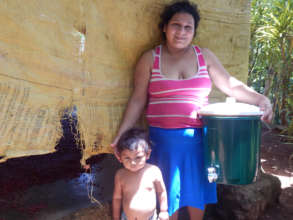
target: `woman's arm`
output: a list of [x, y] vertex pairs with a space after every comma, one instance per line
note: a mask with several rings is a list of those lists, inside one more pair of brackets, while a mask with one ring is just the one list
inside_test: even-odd
[[233, 97], [242, 102], [243, 102], [259, 106], [262, 111], [264, 111], [264, 114], [261, 119], [269, 123], [272, 119], [272, 107], [270, 102], [268, 98], [250, 88], [242, 82], [238, 80], [234, 77], [229, 74], [223, 66], [219, 60], [210, 50], [206, 49], [201, 49], [204, 56], [205, 60], [207, 64], [208, 71], [213, 82], [217, 88], [218, 88], [227, 95]]
[[137, 63], [134, 74], [134, 89], [130, 98], [128, 102], [127, 107], [123, 119], [121, 123], [117, 134], [112, 144], [112, 147], [115, 147], [120, 137], [124, 132], [132, 127], [136, 123], [143, 111], [145, 107], [147, 100], [147, 91], [151, 73], [152, 64], [153, 62], [152, 51], [147, 51], [149, 52], [144, 53]]

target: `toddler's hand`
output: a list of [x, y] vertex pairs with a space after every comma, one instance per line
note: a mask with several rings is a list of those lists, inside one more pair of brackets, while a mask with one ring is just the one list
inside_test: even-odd
[[162, 211], [164, 212], [160, 212], [158, 217], [160, 217], [157, 219], [162, 220], [169, 220], [169, 215], [167, 211]]

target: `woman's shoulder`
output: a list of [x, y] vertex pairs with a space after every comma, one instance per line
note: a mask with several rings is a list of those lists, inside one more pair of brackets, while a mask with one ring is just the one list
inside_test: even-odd
[[201, 48], [201, 52], [206, 62], [207, 62], [211, 61], [215, 59], [215, 55], [210, 49], [206, 48]]
[[143, 52], [141, 58], [145, 59], [149, 58], [153, 56], [153, 49], [148, 49], [150, 50], [145, 50], [147, 51]]
[[162, 45], [158, 45], [154, 47], [145, 51], [144, 53], [143, 51], [142, 57], [152, 57], [156, 54], [160, 53], [161, 48], [162, 50]]
[[151, 67], [153, 63], [154, 58], [153, 53], [153, 49], [148, 49], [150, 50], [145, 50], [147, 51], [143, 52], [138, 61], [137, 65], [146, 65]]

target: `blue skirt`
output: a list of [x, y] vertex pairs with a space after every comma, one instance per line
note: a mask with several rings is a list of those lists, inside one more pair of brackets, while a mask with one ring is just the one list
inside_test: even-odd
[[150, 139], [152, 143], [152, 152], [149, 162], [158, 166], [162, 172], [167, 191], [168, 199], [168, 211], [170, 216], [180, 208], [182, 207], [189, 206], [204, 210], [206, 204], [211, 203], [216, 203], [217, 199], [216, 184], [208, 182], [206, 173], [204, 169], [204, 155], [202, 141], [202, 128], [165, 129], [154, 127], [149, 127]]

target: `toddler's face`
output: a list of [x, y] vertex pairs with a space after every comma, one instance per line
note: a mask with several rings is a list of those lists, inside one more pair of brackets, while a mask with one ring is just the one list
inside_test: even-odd
[[[146, 160], [149, 159], [150, 153], [146, 153], [143, 145], [141, 144], [140, 143], [137, 149], [138, 150], [133, 150], [133, 151], [126, 149], [121, 152], [121, 162], [123, 163], [124, 167], [130, 171], [135, 172], [141, 169], [145, 166]], [[145, 144], [144, 142], [143, 144]]]

